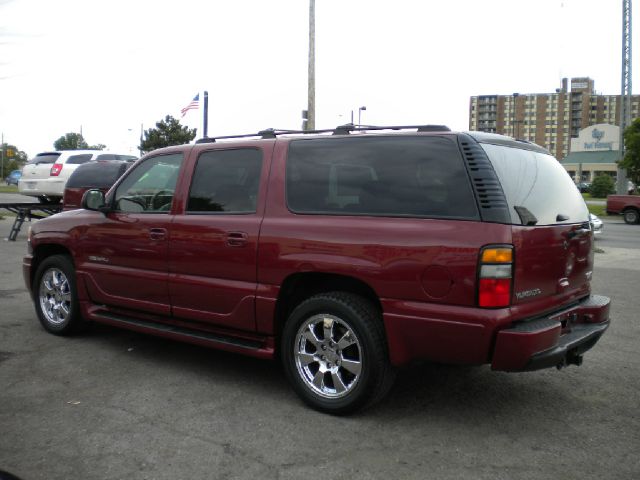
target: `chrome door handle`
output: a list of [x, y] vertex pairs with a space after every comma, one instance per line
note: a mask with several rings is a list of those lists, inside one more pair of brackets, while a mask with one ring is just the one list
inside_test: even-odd
[[239, 247], [246, 246], [248, 242], [248, 234], [244, 232], [227, 232], [227, 245], [233, 247]]
[[166, 238], [167, 230], [163, 228], [151, 228], [149, 232], [149, 235], [150, 239], [155, 240], [163, 240]]

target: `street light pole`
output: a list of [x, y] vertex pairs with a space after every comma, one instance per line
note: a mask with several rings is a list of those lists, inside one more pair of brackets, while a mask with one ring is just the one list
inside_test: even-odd
[[366, 110], [366, 106], [360, 106], [358, 110], [358, 125], [361, 125], [361, 112]]

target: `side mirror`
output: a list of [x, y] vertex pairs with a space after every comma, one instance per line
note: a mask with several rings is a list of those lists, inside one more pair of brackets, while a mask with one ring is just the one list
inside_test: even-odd
[[91, 189], [86, 191], [83, 195], [81, 204], [82, 208], [89, 210], [96, 211], [100, 211], [104, 213], [106, 210], [105, 201], [105, 197], [104, 193], [100, 190], [96, 189]]

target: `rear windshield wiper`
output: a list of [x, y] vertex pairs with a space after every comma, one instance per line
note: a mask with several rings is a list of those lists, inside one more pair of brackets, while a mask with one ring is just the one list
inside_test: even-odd
[[514, 206], [515, 211], [517, 212], [522, 224], [528, 226], [532, 226], [537, 224], [538, 220], [526, 207], [520, 206]]

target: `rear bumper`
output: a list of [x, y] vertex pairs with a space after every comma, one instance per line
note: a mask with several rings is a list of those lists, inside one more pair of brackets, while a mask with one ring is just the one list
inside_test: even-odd
[[19, 193], [30, 196], [57, 196], [62, 197], [63, 195], [66, 181], [66, 177], [51, 177], [46, 179], [39, 179], [31, 180], [27, 178], [21, 178], [18, 184]]
[[498, 332], [492, 359], [493, 370], [514, 371], [529, 371], [556, 366], [560, 367], [570, 364], [580, 365], [582, 358], [582, 354], [594, 346], [609, 325], [609, 311], [610, 301], [608, 297], [593, 295], [573, 307], [545, 317], [522, 322]]

